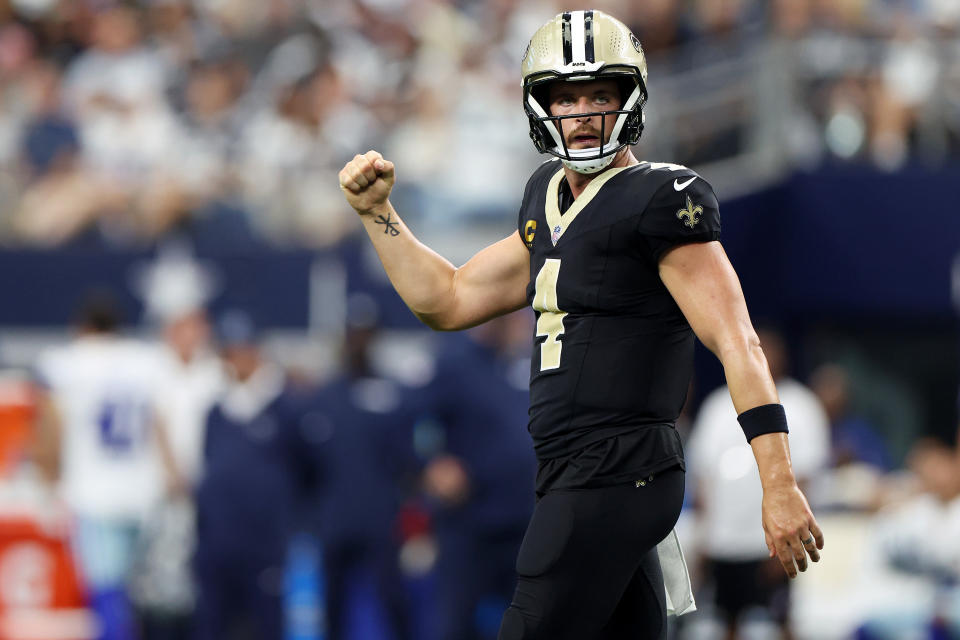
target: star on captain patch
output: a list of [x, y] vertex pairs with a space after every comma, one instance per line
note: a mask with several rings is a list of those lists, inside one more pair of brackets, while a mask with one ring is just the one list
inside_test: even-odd
[[562, 233], [562, 229], [560, 225], [556, 225], [552, 231], [551, 238], [553, 245], [556, 245]]
[[699, 223], [700, 219], [699, 215], [703, 213], [703, 208], [699, 205], [694, 206], [688, 194], [686, 197], [686, 208], [678, 210], [676, 216], [678, 219], [683, 220], [684, 225], [692, 229]]

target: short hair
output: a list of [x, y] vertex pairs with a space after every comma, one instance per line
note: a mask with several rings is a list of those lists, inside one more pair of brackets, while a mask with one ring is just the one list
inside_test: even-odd
[[122, 323], [122, 316], [116, 296], [107, 290], [94, 290], [85, 294], [78, 310], [76, 322], [81, 329], [97, 333], [115, 333]]

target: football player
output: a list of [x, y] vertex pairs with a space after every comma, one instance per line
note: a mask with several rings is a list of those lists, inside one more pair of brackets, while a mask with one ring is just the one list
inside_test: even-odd
[[39, 356], [37, 367], [41, 407], [38, 418], [38, 461], [51, 480], [57, 481], [60, 494], [74, 517], [72, 545], [104, 638], [136, 638], [134, 614], [129, 589], [141, 527], [166, 492], [182, 491], [183, 483], [171, 453], [165, 425], [159, 417], [156, 391], [161, 361], [154, 348], [120, 334], [118, 312], [111, 296], [91, 293], [81, 312], [78, 336], [68, 344], [49, 349]]
[[686, 572], [680, 557], [661, 563], [656, 546], [670, 534], [682, 506], [684, 478], [681, 444], [675, 428], [692, 372], [694, 335], [721, 359], [739, 420], [753, 451], [764, 489], [762, 522], [768, 548], [791, 578], [818, 559], [825, 540], [791, 470], [785, 416], [735, 273], [718, 240], [720, 228], [717, 200], [709, 184], [693, 171], [677, 165], [637, 161], [631, 150], [643, 131], [647, 68], [641, 44], [623, 23], [600, 11], [574, 11], [557, 15], [533, 34], [522, 63], [523, 102], [537, 150], [556, 156], [536, 169], [526, 185], [515, 234], [485, 248], [459, 269], [416, 240], [387, 199], [395, 180], [395, 166], [374, 150], [355, 157], [339, 173], [341, 188], [363, 223], [396, 290], [422, 322], [440, 331], [466, 328], [530, 304], [537, 314], [531, 375], [529, 428], [538, 459], [537, 504], [517, 560], [518, 586], [500, 627], [500, 639], [666, 638], [665, 572], [672, 586], [675, 571]]

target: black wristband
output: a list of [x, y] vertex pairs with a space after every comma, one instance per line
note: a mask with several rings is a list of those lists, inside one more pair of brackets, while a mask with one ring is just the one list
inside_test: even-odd
[[737, 419], [746, 437], [748, 443], [755, 437], [763, 434], [780, 432], [788, 433], [787, 421], [784, 409], [781, 404], [766, 404], [748, 410], [738, 415]]

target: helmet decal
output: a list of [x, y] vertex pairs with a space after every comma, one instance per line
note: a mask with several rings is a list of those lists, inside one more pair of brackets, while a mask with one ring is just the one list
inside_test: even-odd
[[595, 53], [593, 29], [593, 11], [590, 10], [585, 11], [583, 16], [584, 24], [584, 44], [585, 60], [588, 62], [595, 62]]
[[593, 10], [567, 12], [562, 14], [562, 32], [564, 63], [568, 65], [578, 63], [595, 62], [594, 30], [593, 19]]

